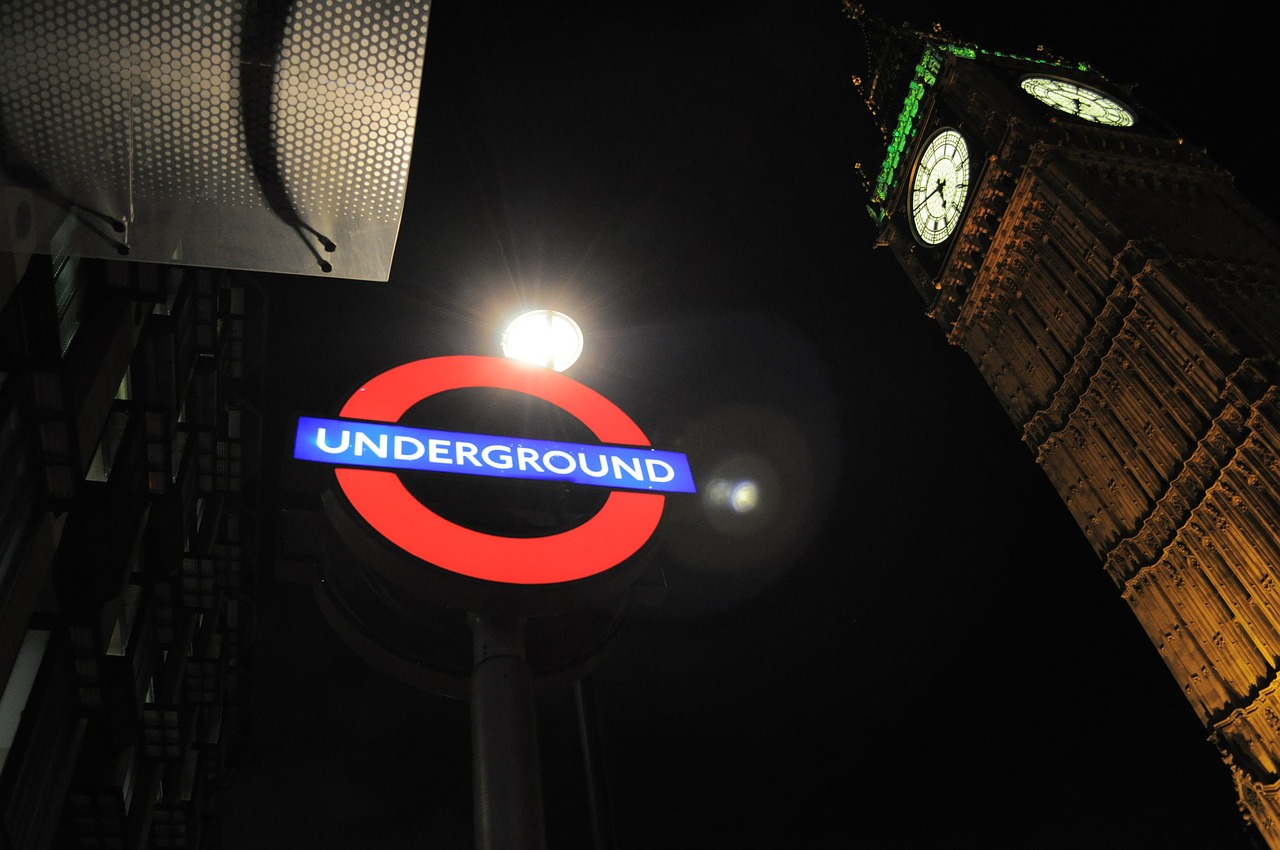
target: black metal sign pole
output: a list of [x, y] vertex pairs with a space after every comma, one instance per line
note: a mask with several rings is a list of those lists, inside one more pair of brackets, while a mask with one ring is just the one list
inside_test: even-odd
[[474, 664], [470, 679], [475, 850], [544, 850], [546, 844], [536, 723], [534, 680], [524, 652], [524, 620], [515, 615], [472, 614], [470, 618], [473, 636]]

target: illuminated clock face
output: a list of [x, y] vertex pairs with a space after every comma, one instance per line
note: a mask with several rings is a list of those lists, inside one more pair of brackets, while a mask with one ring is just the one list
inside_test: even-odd
[[949, 238], [958, 226], [968, 193], [970, 178], [970, 157], [968, 147], [962, 135], [954, 129], [941, 129], [928, 141], [918, 161], [911, 185], [911, 199], [912, 221], [917, 238], [925, 245], [937, 245]]
[[1023, 79], [1021, 86], [1025, 91], [1053, 108], [1079, 118], [1108, 126], [1125, 127], [1134, 125], [1134, 115], [1125, 105], [1095, 89], [1071, 81], [1050, 77], [1034, 76]]

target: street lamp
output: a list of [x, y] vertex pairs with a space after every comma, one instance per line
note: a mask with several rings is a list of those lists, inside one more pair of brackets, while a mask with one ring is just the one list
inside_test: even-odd
[[564, 371], [576, 362], [583, 350], [583, 335], [581, 329], [573, 319], [561, 312], [550, 310], [538, 310], [523, 314], [512, 321], [505, 332], [501, 343], [504, 356], [512, 359], [538, 364], [559, 372]]
[[[470, 679], [472, 725], [474, 818], [477, 850], [504, 850], [508, 848], [543, 848], [545, 844], [533, 674], [525, 654], [525, 618], [509, 613], [471, 613], [469, 617], [473, 638], [474, 664]], [[517, 316], [504, 331], [501, 346], [505, 357], [544, 366], [560, 373], [577, 361], [583, 349], [583, 334], [573, 318], [554, 310], [537, 310]]]

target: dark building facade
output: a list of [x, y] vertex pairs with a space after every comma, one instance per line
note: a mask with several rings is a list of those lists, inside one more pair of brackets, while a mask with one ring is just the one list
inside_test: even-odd
[[856, 83], [884, 129], [887, 153], [881, 173], [868, 181], [879, 243], [892, 251], [946, 335], [973, 360], [1149, 636], [1222, 754], [1247, 815], [1270, 846], [1280, 848], [1280, 534], [1280, 229], [1237, 191], [1231, 176], [1090, 67], [1044, 58], [1018, 58], [882, 24], [850, 5], [850, 15], [864, 27], [878, 62]]
[[259, 294], [228, 272], [76, 257], [68, 249], [74, 216], [52, 234], [37, 233], [21, 204], [12, 220], [2, 222], [20, 250], [0, 255], [0, 661], [0, 848], [165, 848], [217, 846], [217, 788], [224, 782], [242, 723], [244, 658], [253, 623], [252, 585], [257, 533], [255, 482], [260, 426], [255, 410], [261, 376], [249, 326]]

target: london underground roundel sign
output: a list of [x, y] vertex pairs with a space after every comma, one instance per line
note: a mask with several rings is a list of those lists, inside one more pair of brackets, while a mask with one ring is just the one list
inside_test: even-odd
[[[455, 573], [500, 583], [545, 584], [577, 580], [608, 570], [634, 554], [651, 537], [662, 515], [666, 493], [695, 491], [686, 458], [680, 453], [653, 450], [641, 429], [607, 398], [558, 372], [505, 359], [474, 356], [452, 356], [413, 361], [380, 374], [356, 391], [340, 410], [340, 419], [299, 418], [294, 458], [333, 464], [340, 488], [354, 509], [383, 537], [411, 555]], [[611, 488], [605, 504], [590, 520], [568, 531], [543, 537], [513, 538], [479, 532], [444, 519], [417, 500], [404, 485], [397, 472], [410, 470], [561, 481]], [[512, 390], [550, 402], [580, 420], [601, 444], [584, 445], [419, 429], [396, 424], [406, 411], [428, 397], [449, 390], [479, 387]]]

